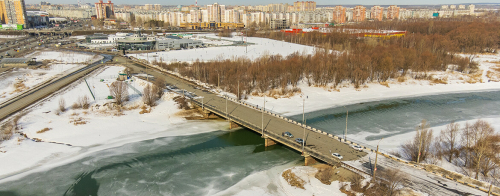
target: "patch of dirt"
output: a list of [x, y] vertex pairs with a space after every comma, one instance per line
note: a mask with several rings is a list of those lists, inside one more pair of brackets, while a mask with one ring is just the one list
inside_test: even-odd
[[36, 133], [40, 134], [48, 131], [52, 129], [50, 128], [46, 128], [48, 127], [44, 128], [36, 132]]
[[88, 121], [87, 121], [83, 118], [81, 117], [77, 117], [79, 118], [70, 118], [70, 123], [72, 123], [76, 126], [79, 125], [83, 125], [88, 123]]
[[296, 176], [291, 170], [290, 168], [282, 173], [282, 177], [292, 186], [303, 189], [305, 189], [304, 187], [305, 181]]

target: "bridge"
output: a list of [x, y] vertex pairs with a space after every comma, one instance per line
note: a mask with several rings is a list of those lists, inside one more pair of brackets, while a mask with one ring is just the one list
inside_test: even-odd
[[[115, 57], [124, 65], [138, 71], [144, 71], [156, 78], [162, 78], [168, 83], [179, 88], [178, 92], [183, 95], [183, 91], [194, 93], [204, 99], [191, 99], [192, 103], [202, 108], [206, 118], [215, 115], [227, 120], [230, 129], [238, 127], [244, 127], [261, 135], [265, 146], [280, 144], [287, 146], [301, 153], [304, 158], [304, 165], [309, 165], [319, 161], [332, 165], [338, 164], [344, 168], [366, 177], [371, 175], [371, 170], [368, 165], [374, 161], [374, 155], [378, 154], [380, 168], [397, 168], [407, 174], [411, 183], [406, 186], [415, 190], [432, 195], [482, 195], [491, 191], [487, 186], [479, 186], [473, 181], [465, 182], [466, 177], [461, 180], [452, 178], [447, 175], [429, 171], [423, 166], [406, 161], [384, 153], [376, 152], [373, 148], [365, 147], [362, 153], [350, 147], [355, 143], [305, 125], [282, 116], [270, 112], [261, 107], [257, 107], [224, 95], [202, 88], [191, 79], [179, 76], [149, 65], [142, 60], [134, 59], [132, 64], [127, 58]], [[305, 138], [305, 147], [295, 141], [296, 138]], [[336, 159], [332, 155], [335, 151], [343, 156], [342, 160]], [[295, 137], [289, 138], [281, 135], [286, 131], [292, 133]], [[491, 192], [492, 196], [498, 193]], [[372, 153], [367, 156], [367, 152]]]

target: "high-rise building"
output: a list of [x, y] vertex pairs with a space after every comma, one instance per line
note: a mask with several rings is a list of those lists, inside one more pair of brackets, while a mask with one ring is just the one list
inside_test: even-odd
[[225, 17], [225, 5], [220, 5], [217, 3], [212, 4], [214, 5], [207, 5], [208, 19], [209, 22], [221, 22], [223, 17]]
[[383, 17], [383, 9], [385, 8], [378, 6], [373, 6], [371, 9], [371, 16], [370, 18], [374, 20], [381, 21], [382, 21]]
[[333, 10], [333, 21], [337, 24], [341, 24], [346, 22], [346, 8], [342, 6], [335, 6]]
[[0, 0], [0, 19], [3, 25], [4, 24], [21, 24], [26, 26], [26, 11], [25, 4], [24, 0]]
[[354, 9], [353, 10], [353, 18], [352, 20], [356, 22], [360, 22], [365, 20], [366, 18], [366, 7], [359, 5], [357, 7], [356, 5]]
[[316, 9], [316, 2], [312, 1], [296, 1], [298, 2], [294, 2], [294, 11], [315, 11]]
[[108, 0], [108, 2], [104, 4], [102, 0], [98, 0], [100, 1], [97, 3], [95, 3], [96, 14], [96, 18], [99, 19], [104, 19], [109, 18], [114, 15], [114, 10], [113, 3], [110, 3], [112, 2]]
[[388, 7], [387, 12], [387, 19], [399, 19], [400, 8], [399, 7], [395, 5], [392, 5]]
[[161, 10], [161, 5], [159, 4], [154, 4], [154, 10], [158, 11]]

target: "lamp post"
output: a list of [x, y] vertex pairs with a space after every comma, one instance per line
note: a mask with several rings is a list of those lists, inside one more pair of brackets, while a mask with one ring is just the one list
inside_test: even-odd
[[265, 103], [265, 94], [264, 96], [264, 105], [262, 109], [262, 137], [264, 137], [264, 117]]
[[303, 134], [302, 149], [302, 155], [304, 155], [304, 151], [305, 139], [305, 99], [303, 99], [303, 122], [302, 120], [304, 128], [303, 129]]
[[377, 162], [378, 154], [379, 144], [382, 139], [385, 139], [383, 138], [381, 139], [380, 139], [377, 145], [377, 147], [375, 161], [373, 175], [372, 181], [373, 180], [374, 180], [376, 176], [377, 166]]
[[344, 106], [343, 106], [346, 110], [347, 111], [346, 114], [346, 128], [344, 132], [344, 141], [346, 141], [347, 128], [348, 118], [348, 111], [346, 107]]

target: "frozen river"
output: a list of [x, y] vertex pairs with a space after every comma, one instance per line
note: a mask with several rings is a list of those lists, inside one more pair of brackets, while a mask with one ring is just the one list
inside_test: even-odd
[[[231, 187], [251, 174], [285, 164], [302, 164], [300, 154], [280, 145], [264, 148], [263, 141], [260, 135], [245, 129], [234, 131], [221, 131], [185, 136], [164, 137], [127, 144], [122, 146], [97, 152], [79, 160], [46, 171], [30, 174], [21, 178], [0, 184], [0, 195], [212, 195]], [[308, 125], [341, 136], [345, 128], [345, 110], [349, 109], [348, 134], [372, 133], [367, 137], [350, 139], [369, 141], [388, 136], [412, 132], [422, 119], [426, 119], [432, 126], [444, 125], [454, 120], [460, 121], [484, 118], [498, 118], [500, 114], [500, 90], [490, 92], [477, 92], [458, 94], [449, 94], [397, 99], [363, 103], [322, 110], [306, 114]], [[269, 193], [277, 191], [275, 186], [263, 187]], [[189, 122], [179, 129], [189, 129]], [[299, 121], [302, 119], [302, 115], [292, 117]]]

